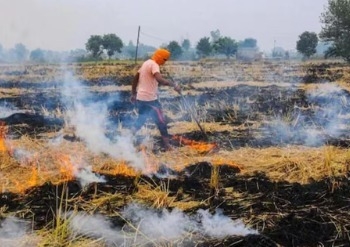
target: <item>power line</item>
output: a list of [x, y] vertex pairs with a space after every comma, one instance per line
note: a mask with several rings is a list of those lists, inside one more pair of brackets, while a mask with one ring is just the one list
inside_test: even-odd
[[150, 38], [160, 41], [164, 42], [168, 42], [169, 41], [162, 38], [158, 37], [154, 35], [148, 34], [142, 31], [140, 33], [144, 36]]

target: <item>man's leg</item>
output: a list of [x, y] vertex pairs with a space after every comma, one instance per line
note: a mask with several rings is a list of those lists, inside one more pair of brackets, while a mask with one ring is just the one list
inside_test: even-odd
[[151, 108], [145, 103], [141, 101], [137, 101], [138, 118], [137, 118], [135, 123], [133, 124], [132, 128], [131, 128], [134, 134], [139, 130], [140, 130], [145, 123], [150, 114], [150, 112]]
[[157, 104], [156, 104], [152, 106], [153, 112], [152, 117], [156, 124], [160, 132], [163, 144], [163, 147], [167, 150], [171, 150], [172, 148], [170, 144], [170, 140], [168, 132], [167, 125], [164, 115], [161, 108], [161, 106], [158, 101]]

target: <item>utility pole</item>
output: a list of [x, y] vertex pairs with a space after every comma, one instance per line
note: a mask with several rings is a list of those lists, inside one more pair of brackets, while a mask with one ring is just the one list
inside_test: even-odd
[[137, 62], [138, 51], [139, 41], [140, 29], [140, 25], [138, 28], [137, 42], [136, 47], [135, 61], [135, 65]]

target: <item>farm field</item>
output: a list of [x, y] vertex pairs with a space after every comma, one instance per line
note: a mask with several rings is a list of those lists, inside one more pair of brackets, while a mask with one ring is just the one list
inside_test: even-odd
[[349, 176], [350, 162], [350, 66], [338, 61], [314, 61], [310, 62], [276, 61], [244, 62], [207, 60], [195, 62], [169, 62], [161, 69], [164, 75], [180, 83], [183, 88], [182, 96], [167, 87], [161, 88], [160, 99], [167, 117], [173, 150], [164, 153], [160, 146], [160, 138], [157, 128], [150, 122], [137, 133], [130, 133], [130, 127], [136, 116], [134, 105], [129, 102], [132, 78], [139, 65], [125, 62], [101, 62], [88, 64], [42, 65], [0, 65], [0, 240], [1, 246], [267, 246], [349, 246], [350, 198]]

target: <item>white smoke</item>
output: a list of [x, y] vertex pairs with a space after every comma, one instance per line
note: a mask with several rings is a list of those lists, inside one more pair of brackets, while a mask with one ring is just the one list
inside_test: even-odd
[[74, 171], [74, 175], [78, 180], [82, 187], [84, 187], [91, 183], [104, 183], [106, 182], [105, 178], [96, 174], [92, 172], [92, 170], [91, 166], [86, 166], [80, 169], [76, 169], [75, 173]]
[[129, 226], [124, 226], [123, 229], [113, 228], [111, 224], [104, 216], [98, 215], [88, 215], [79, 213], [72, 218], [70, 226], [75, 234], [80, 234], [95, 238], [102, 238], [107, 243], [112, 243], [116, 246], [142, 246], [150, 243], [155, 244], [180, 241], [185, 239], [194, 241], [201, 237], [224, 238], [228, 236], [244, 236], [250, 234], [258, 234], [258, 232], [250, 229], [245, 226], [242, 221], [238, 220], [235, 221], [219, 212], [213, 215], [206, 210], [199, 210], [194, 217], [188, 216], [177, 208], [170, 211], [164, 209], [157, 211], [153, 209], [148, 209], [137, 204], [131, 204], [121, 212], [121, 216], [128, 222]]
[[29, 238], [25, 238], [29, 236], [28, 235], [29, 224], [26, 222], [15, 217], [12, 217], [12, 216], [5, 219], [1, 222], [0, 223], [0, 246], [9, 247], [32, 247], [37, 246], [34, 242], [33, 240], [32, 242], [33, 237]]
[[341, 130], [341, 117], [343, 114], [343, 107], [347, 105], [347, 97], [341, 88], [337, 85], [333, 83], [326, 83], [317, 86], [316, 90], [310, 92], [308, 96], [311, 101], [322, 102], [322, 112], [321, 110], [317, 112], [317, 117], [325, 119], [326, 123], [323, 127], [323, 131], [328, 135], [336, 138], [340, 136]]
[[20, 110], [16, 107], [8, 103], [2, 103], [4, 104], [0, 105], [0, 118], [5, 118], [15, 113], [24, 112], [23, 110]]
[[247, 228], [241, 220], [236, 220], [234, 221], [228, 217], [224, 216], [219, 210], [213, 215], [208, 212], [208, 210], [204, 210], [200, 209], [198, 213], [201, 217], [201, 227], [206, 236], [207, 235], [218, 238], [223, 238], [227, 236], [233, 235], [244, 236], [250, 234], [257, 234], [258, 232], [254, 230]]
[[65, 79], [64, 87], [62, 92], [63, 98], [67, 108], [67, 119], [69, 123], [75, 127], [76, 133], [82, 140], [84, 140], [88, 148], [95, 153], [105, 153], [116, 159], [122, 159], [126, 161], [136, 169], [144, 172], [145, 168], [142, 154], [137, 151], [133, 144], [133, 137], [131, 133], [125, 133], [117, 136], [107, 137], [106, 132], [110, 124], [107, 117], [108, 113], [107, 109], [108, 101], [99, 101], [93, 100], [93, 96], [87, 91], [85, 87], [74, 78], [68, 74]]
[[120, 229], [116, 229], [112, 227], [112, 225], [104, 216], [100, 215], [88, 215], [81, 213], [77, 213], [79, 214], [74, 214], [71, 218], [70, 222], [70, 226], [73, 232], [73, 235], [82, 235], [98, 239], [102, 239], [105, 242], [110, 245], [119, 246], [125, 246], [121, 244], [126, 240], [126, 238]]
[[[301, 110], [297, 111], [299, 107], [295, 107], [296, 112], [288, 113], [292, 115], [286, 117], [280, 116], [278, 117], [267, 125], [268, 130], [273, 134], [273, 141], [280, 143], [290, 143], [293, 141], [311, 146], [315, 146], [322, 145], [328, 137], [339, 138], [345, 129], [344, 122], [349, 117], [344, 109], [349, 107], [348, 106], [347, 96], [339, 86], [331, 83], [319, 84], [316, 89], [309, 90], [306, 95], [311, 109]], [[294, 115], [295, 113], [299, 113], [296, 116]]]
[[73, 176], [75, 177], [83, 188], [89, 184], [92, 183], [105, 183], [106, 181], [104, 177], [96, 174], [92, 171], [92, 167], [88, 165], [83, 161], [79, 158], [77, 158], [77, 159], [72, 156], [70, 156], [70, 161], [65, 165], [69, 166], [73, 166], [71, 167], [66, 167], [67, 170], [72, 169]]
[[13, 152], [13, 156], [20, 164], [24, 165], [28, 164], [34, 159], [35, 153], [34, 153], [22, 148], [15, 148]]
[[[165, 209], [158, 212], [154, 210], [148, 209], [136, 204], [132, 204], [126, 207], [122, 213], [123, 217], [131, 221], [138, 229], [142, 234], [144, 238], [154, 241], [159, 240], [170, 241], [183, 238], [187, 234], [196, 230], [197, 228], [197, 222], [193, 221], [189, 217], [179, 210], [175, 209], [171, 212]], [[142, 239], [138, 240], [142, 242]]]

